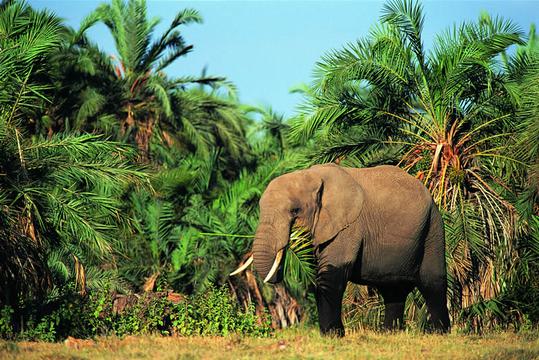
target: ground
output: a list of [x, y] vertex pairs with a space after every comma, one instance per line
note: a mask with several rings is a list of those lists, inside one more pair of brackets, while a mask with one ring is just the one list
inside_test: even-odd
[[261, 339], [243, 337], [236, 335], [228, 337], [178, 337], [140, 336], [121, 339], [112, 337], [95, 339], [97, 341], [69, 339], [61, 343], [13, 342], [0, 341], [0, 359], [130, 359], [134, 358], [149, 359], [302, 359], [322, 359], [331, 354], [332, 359], [497, 359], [539, 359], [539, 332], [514, 333], [508, 332], [494, 333], [482, 336], [457, 334], [445, 335], [430, 335], [406, 333], [387, 334], [368, 331], [359, 331], [348, 334], [344, 339], [321, 338], [315, 329], [291, 329], [277, 332], [273, 337]]

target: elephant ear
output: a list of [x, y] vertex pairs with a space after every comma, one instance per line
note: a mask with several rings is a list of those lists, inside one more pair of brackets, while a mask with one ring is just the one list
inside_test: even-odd
[[362, 209], [364, 201], [364, 196], [363, 191], [359, 184], [353, 179], [351, 175], [340, 166], [333, 164], [327, 164], [313, 166], [309, 170], [319, 176], [322, 180], [319, 192], [319, 210], [316, 222], [313, 228], [313, 243], [315, 247], [319, 246], [332, 239], [340, 232], [347, 227], [358, 218]]

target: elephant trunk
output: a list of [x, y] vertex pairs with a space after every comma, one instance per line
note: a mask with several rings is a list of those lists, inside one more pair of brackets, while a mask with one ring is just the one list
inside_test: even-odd
[[[283, 255], [284, 249], [288, 243], [290, 235], [290, 221], [282, 221], [277, 222], [265, 223], [261, 221], [256, 233], [253, 245], [253, 249], [254, 265], [258, 273], [268, 282], [275, 283], [280, 281], [279, 265], [283, 265]], [[267, 277], [271, 270], [273, 272], [269, 278]]]

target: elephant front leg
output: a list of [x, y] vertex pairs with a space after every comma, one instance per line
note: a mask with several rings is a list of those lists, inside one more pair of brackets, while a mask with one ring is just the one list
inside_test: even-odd
[[341, 317], [342, 303], [343, 296], [347, 281], [343, 270], [329, 266], [324, 272], [320, 272], [317, 277], [316, 298], [318, 311], [320, 330], [322, 335], [326, 335], [342, 337], [345, 333]]

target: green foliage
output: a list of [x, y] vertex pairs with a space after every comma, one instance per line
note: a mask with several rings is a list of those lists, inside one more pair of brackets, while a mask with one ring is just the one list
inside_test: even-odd
[[[91, 67], [99, 70], [99, 75], [107, 81], [105, 90], [116, 89], [116, 106], [112, 108], [112, 114], [120, 121], [110, 127], [105, 121], [95, 127], [102, 131], [113, 132], [117, 138], [137, 145], [143, 159], [147, 160], [151, 156], [155, 162], [165, 161], [168, 156], [166, 148], [174, 147], [184, 150], [193, 147], [202, 155], [208, 155], [214, 147], [223, 147], [231, 160], [244, 157], [247, 149], [243, 140], [244, 134], [243, 124], [245, 117], [238, 107], [233, 96], [218, 96], [218, 87], [228, 85], [222, 78], [203, 75], [199, 77], [188, 76], [169, 78], [162, 71], [174, 62], [192, 51], [194, 45], [188, 45], [180, 30], [186, 25], [203, 22], [200, 15], [195, 9], [185, 9], [177, 13], [173, 21], [159, 37], [153, 34], [161, 19], [148, 17], [146, 2], [142, 0], [114, 0], [110, 3], [103, 3], [84, 19], [75, 39], [85, 40], [84, 35], [87, 29], [101, 21], [109, 30], [114, 40], [118, 57], [112, 62], [103, 61], [98, 49], [89, 46], [93, 56], [88, 59], [97, 63]], [[88, 89], [80, 89], [81, 109], [77, 114], [77, 123], [85, 125], [79, 120], [90, 117], [107, 119], [106, 96], [93, 85]], [[68, 47], [79, 53], [80, 42], [72, 42]], [[193, 87], [186, 89], [187, 84], [198, 84], [200, 88]], [[209, 86], [211, 91], [207, 91], [203, 86]]]
[[[528, 327], [539, 322], [539, 223], [538, 210], [539, 188], [539, 100], [539, 44], [534, 25], [526, 38], [513, 22], [483, 14], [477, 20], [459, 24], [435, 37], [432, 49], [423, 48], [424, 11], [419, 1], [388, 1], [379, 22], [366, 37], [323, 56], [316, 66], [313, 86], [297, 89], [306, 99], [299, 114], [290, 120], [270, 109], [241, 105], [233, 84], [217, 76], [170, 76], [161, 71], [193, 49], [181, 32], [184, 26], [203, 22], [198, 11], [191, 9], [180, 10], [160, 34], [154, 33], [161, 20], [149, 17], [145, 0], [114, 0], [100, 5], [83, 20], [78, 31], [70, 28], [51, 12], [35, 10], [18, 0], [0, 4], [0, 266], [0, 337], [57, 340], [69, 335], [80, 337], [135, 334], [224, 335], [235, 333], [268, 336], [270, 318], [259, 309], [286, 298], [253, 281], [227, 276], [250, 249], [257, 225], [259, 197], [273, 177], [316, 163], [338, 161], [344, 165], [360, 167], [396, 163], [425, 182], [443, 213], [446, 232], [449, 292], [454, 323], [469, 332], [506, 327]], [[285, 286], [312, 319], [315, 313], [312, 287], [316, 272], [311, 242], [305, 229], [294, 228], [284, 262]], [[365, 287], [350, 287], [344, 299], [344, 321], [351, 328], [376, 327], [384, 314], [380, 295]], [[112, 294], [141, 290], [170, 289], [185, 294], [186, 300], [176, 304], [151, 291], [117, 312]], [[114, 39], [118, 56], [110, 57], [88, 38], [86, 30], [98, 23], [105, 24]], [[422, 329], [428, 316], [423, 299], [416, 290], [407, 300], [406, 317], [411, 325]], [[13, 322], [23, 317], [25, 329], [21, 334]], [[233, 296], [221, 286], [229, 283]]]
[[314, 249], [312, 243], [312, 239], [308, 230], [295, 225], [291, 231], [289, 245], [286, 252], [284, 267], [284, 281], [286, 286], [296, 297], [305, 296], [305, 290], [315, 284], [316, 270], [316, 266], [314, 254]]
[[194, 335], [225, 336], [235, 333], [250, 336], [264, 337], [271, 334], [271, 322], [267, 313], [262, 320], [256, 316], [254, 312], [254, 306], [250, 305], [245, 313], [241, 310], [226, 288], [222, 287], [218, 289], [211, 287], [208, 291], [192, 297], [192, 301], [179, 305], [178, 311], [176, 311], [170, 316], [174, 333], [184, 336]]
[[0, 303], [15, 305], [18, 297], [39, 296], [43, 290], [70, 280], [78, 283], [82, 292], [90, 282], [84, 267], [112, 258], [118, 228], [125, 225], [120, 216], [120, 199], [129, 185], [142, 185], [147, 176], [132, 163], [137, 153], [129, 145], [105, 140], [101, 135], [55, 134], [46, 139], [39, 136], [29, 136], [24, 130], [24, 125], [32, 113], [47, 99], [43, 92], [47, 87], [37, 82], [46, 72], [44, 60], [60, 42], [60, 20], [47, 12], [37, 12], [17, 1], [8, 3], [0, 10], [0, 23], [4, 23], [5, 34], [0, 39], [3, 51], [0, 57], [0, 68], [10, 70], [2, 78], [3, 95], [0, 100], [0, 200], [3, 210], [0, 214], [0, 222], [5, 234], [0, 244], [4, 256], [0, 262], [0, 283], [3, 289], [0, 299]]
[[10, 339], [14, 336], [13, 322], [12, 318], [14, 311], [10, 306], [5, 306], [0, 309], [0, 338], [5, 339]]
[[87, 321], [93, 331], [80, 337], [85, 337], [99, 335], [114, 335], [119, 336], [156, 333], [167, 334], [166, 325], [168, 309], [173, 306], [165, 297], [152, 296], [150, 293], [143, 295], [136, 299], [135, 303], [120, 311], [115, 312], [113, 308], [114, 297], [106, 293], [99, 293], [90, 297], [88, 306], [82, 315], [87, 317]]
[[80, 338], [88, 338], [104, 335], [113, 335], [117, 336], [151, 334], [190, 336], [194, 335], [211, 336], [227, 336], [235, 333], [244, 336], [266, 337], [272, 334], [268, 314], [262, 319], [255, 315], [253, 306], [242, 310], [226, 288], [212, 288], [205, 292], [184, 299], [178, 303], [174, 303], [167, 299], [167, 293], [146, 293], [139, 296], [128, 296], [129, 302], [123, 309], [113, 308], [118, 295], [105, 290], [92, 292], [85, 298], [69, 290], [46, 306], [53, 310], [31, 311], [25, 320], [24, 331], [17, 333], [13, 331], [12, 309], [8, 307], [1, 308], [0, 329], [2, 338], [14, 338], [21, 340], [57, 341], [69, 336]]
[[61, 20], [47, 11], [35, 11], [22, 2], [16, 1], [2, 3], [0, 10], [0, 46], [2, 50], [0, 54], [0, 101], [0, 116], [7, 122], [12, 124], [16, 119], [20, 119], [23, 114], [28, 114], [43, 105], [44, 98], [42, 93], [48, 88], [37, 81], [38, 77], [44, 73], [46, 56], [60, 44]]

